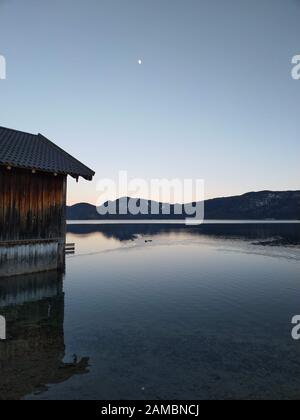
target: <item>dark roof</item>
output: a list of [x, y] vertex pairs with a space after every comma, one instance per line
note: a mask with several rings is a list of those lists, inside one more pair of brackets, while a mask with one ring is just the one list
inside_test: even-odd
[[95, 173], [49, 140], [41, 134], [35, 135], [1, 127], [0, 128], [0, 165], [6, 165], [8, 166], [53, 173], [69, 175], [75, 178], [82, 177], [91, 181]]

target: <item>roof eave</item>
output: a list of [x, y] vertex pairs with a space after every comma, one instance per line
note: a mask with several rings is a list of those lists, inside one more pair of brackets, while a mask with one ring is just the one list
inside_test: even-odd
[[51, 174], [55, 174], [65, 176], [70, 176], [78, 180], [81, 177], [86, 180], [88, 181], [92, 181], [95, 174], [95, 172], [91, 171], [91, 175], [84, 174], [80, 173], [71, 173], [59, 171], [51, 170], [47, 170], [36, 167], [28, 167], [20, 165], [13, 164], [9, 162], [0, 162], [0, 166], [24, 170], [29, 171], [34, 171], [42, 173]]

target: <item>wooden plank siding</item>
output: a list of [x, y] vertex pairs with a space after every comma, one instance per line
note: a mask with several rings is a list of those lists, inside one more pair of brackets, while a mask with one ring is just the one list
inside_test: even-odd
[[0, 169], [0, 242], [11, 242], [23, 240], [39, 240], [56, 239], [60, 242], [65, 242], [66, 220], [66, 176], [62, 175], [54, 176], [54, 173], [37, 172], [33, 174], [30, 170], [25, 170], [13, 168], [10, 170], [3, 166]]

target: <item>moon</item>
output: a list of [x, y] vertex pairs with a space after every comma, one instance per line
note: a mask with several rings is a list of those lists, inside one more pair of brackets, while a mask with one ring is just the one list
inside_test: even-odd
[[142, 60], [140, 58], [138, 61], [139, 66], [140, 65], [142, 65]]

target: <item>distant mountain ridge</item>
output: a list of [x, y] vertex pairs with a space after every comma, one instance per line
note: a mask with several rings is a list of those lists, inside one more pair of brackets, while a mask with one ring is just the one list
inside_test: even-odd
[[[209, 220], [213, 219], [218, 220], [284, 220], [300, 220], [300, 191], [261, 191], [259, 192], [251, 192], [238, 196], [211, 199], [204, 202], [205, 210], [205, 219]], [[158, 203], [147, 200], [140, 200], [139, 204], [150, 207], [152, 203], [156, 203], [159, 208], [160, 215], [141, 215], [135, 216], [119, 214], [119, 210], [128, 202], [129, 198], [115, 200], [117, 211], [117, 215], [107, 215], [103, 216], [98, 213], [96, 206], [86, 203], [79, 203], [72, 206], [67, 206], [67, 220], [105, 220], [128, 219], [146, 219], [150, 220], [161, 219], [166, 219], [181, 220], [189, 215], [175, 215], [175, 210], [178, 205], [170, 205], [171, 215], [162, 215], [162, 209], [169, 204], [162, 203]]]

